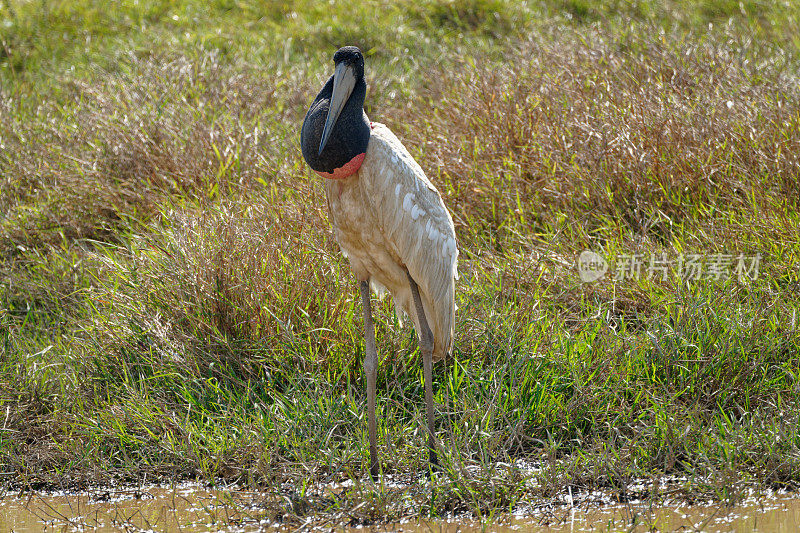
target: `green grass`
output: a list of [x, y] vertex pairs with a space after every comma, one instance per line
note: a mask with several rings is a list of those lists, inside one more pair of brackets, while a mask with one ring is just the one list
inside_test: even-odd
[[[336, 10], [309, 2], [147, 2], [114, 4], [90, 2], [0, 3], [0, 470], [3, 484], [14, 487], [82, 486], [119, 480], [223, 479], [263, 487], [269, 513], [292, 521], [346, 514], [355, 523], [458, 511], [490, 516], [561, 494], [603, 488], [625, 499], [630, 481], [679, 475], [685, 497], [735, 500], [742, 485], [796, 487], [800, 479], [800, 317], [798, 9], [777, 3], [657, 2], [368, 2]], [[427, 469], [421, 367], [414, 331], [400, 326], [389, 299], [377, 304], [379, 451], [385, 472], [413, 484], [402, 490], [364, 484], [366, 447], [362, 323], [355, 282], [328, 226], [323, 187], [300, 157], [298, 135], [303, 113], [327, 75], [336, 46], [355, 43], [367, 51], [368, 114], [395, 130], [440, 190], [454, 217], [461, 253], [455, 352], [451, 360], [435, 369], [435, 393], [445, 468], [433, 492], [417, 481]], [[586, 248], [618, 262], [631, 255], [761, 254], [758, 278], [684, 279], [674, 276], [580, 283], [575, 258]], [[315, 492], [316, 483], [351, 479], [357, 482], [334, 500]], [[288, 511], [280, 486], [295, 483]], [[517, 459], [539, 466], [535, 472], [515, 467]]]

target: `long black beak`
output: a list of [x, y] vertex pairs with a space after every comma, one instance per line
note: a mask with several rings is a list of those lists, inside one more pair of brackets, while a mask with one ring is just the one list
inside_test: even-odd
[[319, 149], [319, 155], [323, 151], [332, 130], [344, 106], [352, 92], [356, 83], [355, 73], [352, 67], [343, 63], [339, 63], [335, 68], [333, 89], [328, 112], [322, 135], [321, 141]]

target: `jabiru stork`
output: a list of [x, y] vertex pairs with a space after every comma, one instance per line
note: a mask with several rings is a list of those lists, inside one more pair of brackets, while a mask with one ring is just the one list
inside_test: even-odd
[[387, 126], [369, 120], [363, 108], [366, 92], [363, 55], [357, 47], [349, 46], [338, 49], [333, 56], [334, 72], [312, 103], [305, 117], [301, 132], [302, 154], [308, 165], [323, 178], [330, 218], [336, 240], [358, 280], [364, 319], [365, 352], [364, 367], [367, 383], [367, 405], [371, 476], [377, 480], [378, 470], [375, 391], [378, 363], [370, 301], [370, 287], [391, 292], [399, 318], [405, 313], [414, 321], [423, 358], [425, 399], [427, 415], [429, 459], [432, 466], [438, 465], [434, 429], [434, 407], [432, 387], [432, 361], [443, 358], [452, 349], [455, 317], [454, 284], [457, 277], [457, 246], [453, 221], [438, 191], [403, 145]]

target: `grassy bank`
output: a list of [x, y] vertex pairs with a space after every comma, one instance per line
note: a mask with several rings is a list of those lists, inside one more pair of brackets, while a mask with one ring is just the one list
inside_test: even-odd
[[[529, 5], [478, 0], [457, 6], [446, 2], [370, 3], [338, 12], [309, 3], [140, 3], [106, 9], [97, 2], [3, 3], [0, 7], [0, 389], [0, 477], [8, 487], [35, 487], [198, 478], [263, 486], [267, 496], [292, 489], [292, 517], [352, 509], [356, 521], [423, 513], [503, 511], [560, 494], [604, 487], [626, 499], [630, 480], [679, 476], [686, 497], [735, 499], [742, 483], [796, 487], [800, 479], [800, 290], [800, 90], [798, 86], [798, 9], [749, 3], [549, 2]], [[330, 71], [330, 55], [341, 44], [357, 44], [367, 51], [368, 114], [396, 131], [442, 193], [453, 215], [461, 249], [455, 353], [435, 370], [435, 389], [446, 468], [433, 498], [423, 489], [402, 494], [358, 483], [335, 501], [305, 493], [314, 483], [360, 479], [367, 458], [361, 312], [354, 280], [329, 231], [323, 187], [299, 156], [298, 131], [307, 106]], [[413, 329], [400, 327], [389, 299], [377, 305], [379, 449], [385, 472], [410, 482], [426, 471], [421, 366]], [[582, 284], [575, 261], [582, 250], [594, 250], [612, 263], [608, 276]], [[635, 254], [645, 263], [638, 275], [612, 277]], [[706, 270], [698, 277], [675, 268], [694, 254]], [[671, 263], [666, 273], [646, 270], [652, 257]], [[760, 268], [738, 275], [739, 256]], [[506, 468], [522, 460], [538, 469]]]

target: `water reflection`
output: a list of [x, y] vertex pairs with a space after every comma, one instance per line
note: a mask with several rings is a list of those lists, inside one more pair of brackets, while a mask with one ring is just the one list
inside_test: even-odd
[[[248, 532], [282, 527], [267, 518], [258, 492], [210, 489], [194, 484], [184, 484], [171, 487], [154, 486], [145, 488], [100, 490], [82, 494], [36, 493], [21, 495], [7, 493], [0, 498], [0, 532], [74, 531], [88, 529], [99, 531], [139, 530], [196, 532], [221, 529]], [[776, 532], [794, 532], [800, 530], [800, 496], [796, 494], [769, 493], [748, 498], [740, 505], [728, 507], [710, 503], [703, 505], [663, 505], [631, 504], [611, 506], [586, 503], [571, 509], [566, 506], [533, 506], [522, 514], [496, 517], [488, 523], [470, 518], [427, 522], [409, 521], [401, 523], [359, 527], [357, 531], [435, 531], [450, 532], [495, 531], [596, 532], [633, 531]], [[306, 529], [310, 526], [295, 523], [285, 527], [289, 530]], [[321, 529], [331, 530], [336, 524], [328, 522]]]

